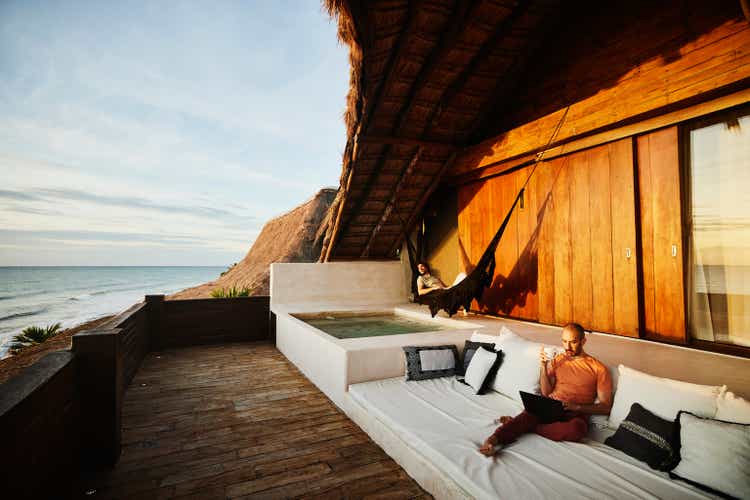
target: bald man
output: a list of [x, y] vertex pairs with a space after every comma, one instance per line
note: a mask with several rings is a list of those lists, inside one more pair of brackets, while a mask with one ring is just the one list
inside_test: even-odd
[[557, 422], [543, 424], [531, 413], [524, 411], [515, 417], [504, 416], [499, 419], [501, 426], [489, 437], [485, 441], [479, 449], [483, 455], [492, 456], [505, 445], [513, 441], [523, 434], [531, 432], [556, 441], [579, 441], [588, 433], [588, 419], [591, 414], [609, 414], [612, 404], [612, 382], [609, 370], [600, 362], [582, 350], [586, 342], [585, 330], [578, 323], [570, 323], [562, 329], [562, 346], [566, 351], [552, 359], [548, 359], [542, 348], [540, 352], [540, 386], [542, 395], [561, 401], [565, 409], [564, 418]]

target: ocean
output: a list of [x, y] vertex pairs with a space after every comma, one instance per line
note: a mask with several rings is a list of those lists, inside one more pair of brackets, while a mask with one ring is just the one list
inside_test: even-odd
[[0, 358], [7, 354], [8, 345], [12, 337], [27, 326], [46, 326], [59, 322], [64, 329], [105, 315], [118, 313], [143, 300], [146, 294], [169, 294], [216, 279], [227, 267], [0, 267]]

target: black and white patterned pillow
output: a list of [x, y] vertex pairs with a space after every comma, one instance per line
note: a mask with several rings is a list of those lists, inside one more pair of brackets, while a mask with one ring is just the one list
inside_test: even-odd
[[669, 421], [656, 416], [638, 403], [633, 403], [626, 419], [622, 421], [615, 434], [605, 440], [605, 444], [620, 450], [629, 455], [648, 464], [653, 469], [664, 471], [672, 470], [680, 460], [677, 447], [677, 427], [674, 421]]
[[465, 374], [473, 356], [478, 348], [482, 347], [488, 350], [493, 352], [495, 351], [495, 347], [494, 343], [489, 343], [477, 342], [466, 340], [465, 342], [461, 367], [461, 370], [457, 373], [461, 374]]
[[455, 345], [442, 345], [438, 346], [403, 346], [406, 360], [406, 380], [423, 380], [456, 375], [459, 366], [459, 358], [458, 351]]

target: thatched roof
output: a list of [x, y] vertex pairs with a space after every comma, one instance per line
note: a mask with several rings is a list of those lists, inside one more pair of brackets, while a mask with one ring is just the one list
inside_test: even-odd
[[334, 204], [321, 259], [391, 258], [403, 240], [404, 229], [412, 226], [427, 199], [454, 158], [457, 149], [480, 139], [487, 122], [508, 96], [560, 9], [559, 0], [476, 1], [446, 0], [324, 0], [324, 7], [338, 20], [339, 39], [350, 47], [350, 85], [345, 114], [348, 138], [344, 154], [340, 191]]

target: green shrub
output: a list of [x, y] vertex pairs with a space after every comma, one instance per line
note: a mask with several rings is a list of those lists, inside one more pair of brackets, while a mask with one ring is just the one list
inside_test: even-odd
[[246, 297], [250, 296], [250, 289], [246, 287], [240, 288], [233, 286], [227, 289], [223, 288], [219, 288], [215, 289], [211, 292], [211, 297], [216, 298], [227, 298]]
[[60, 332], [61, 326], [60, 322], [53, 325], [49, 325], [45, 328], [36, 326], [31, 326], [24, 329], [21, 333], [14, 336], [11, 344], [9, 347], [9, 353], [16, 354], [25, 348], [43, 343], [56, 335]]

